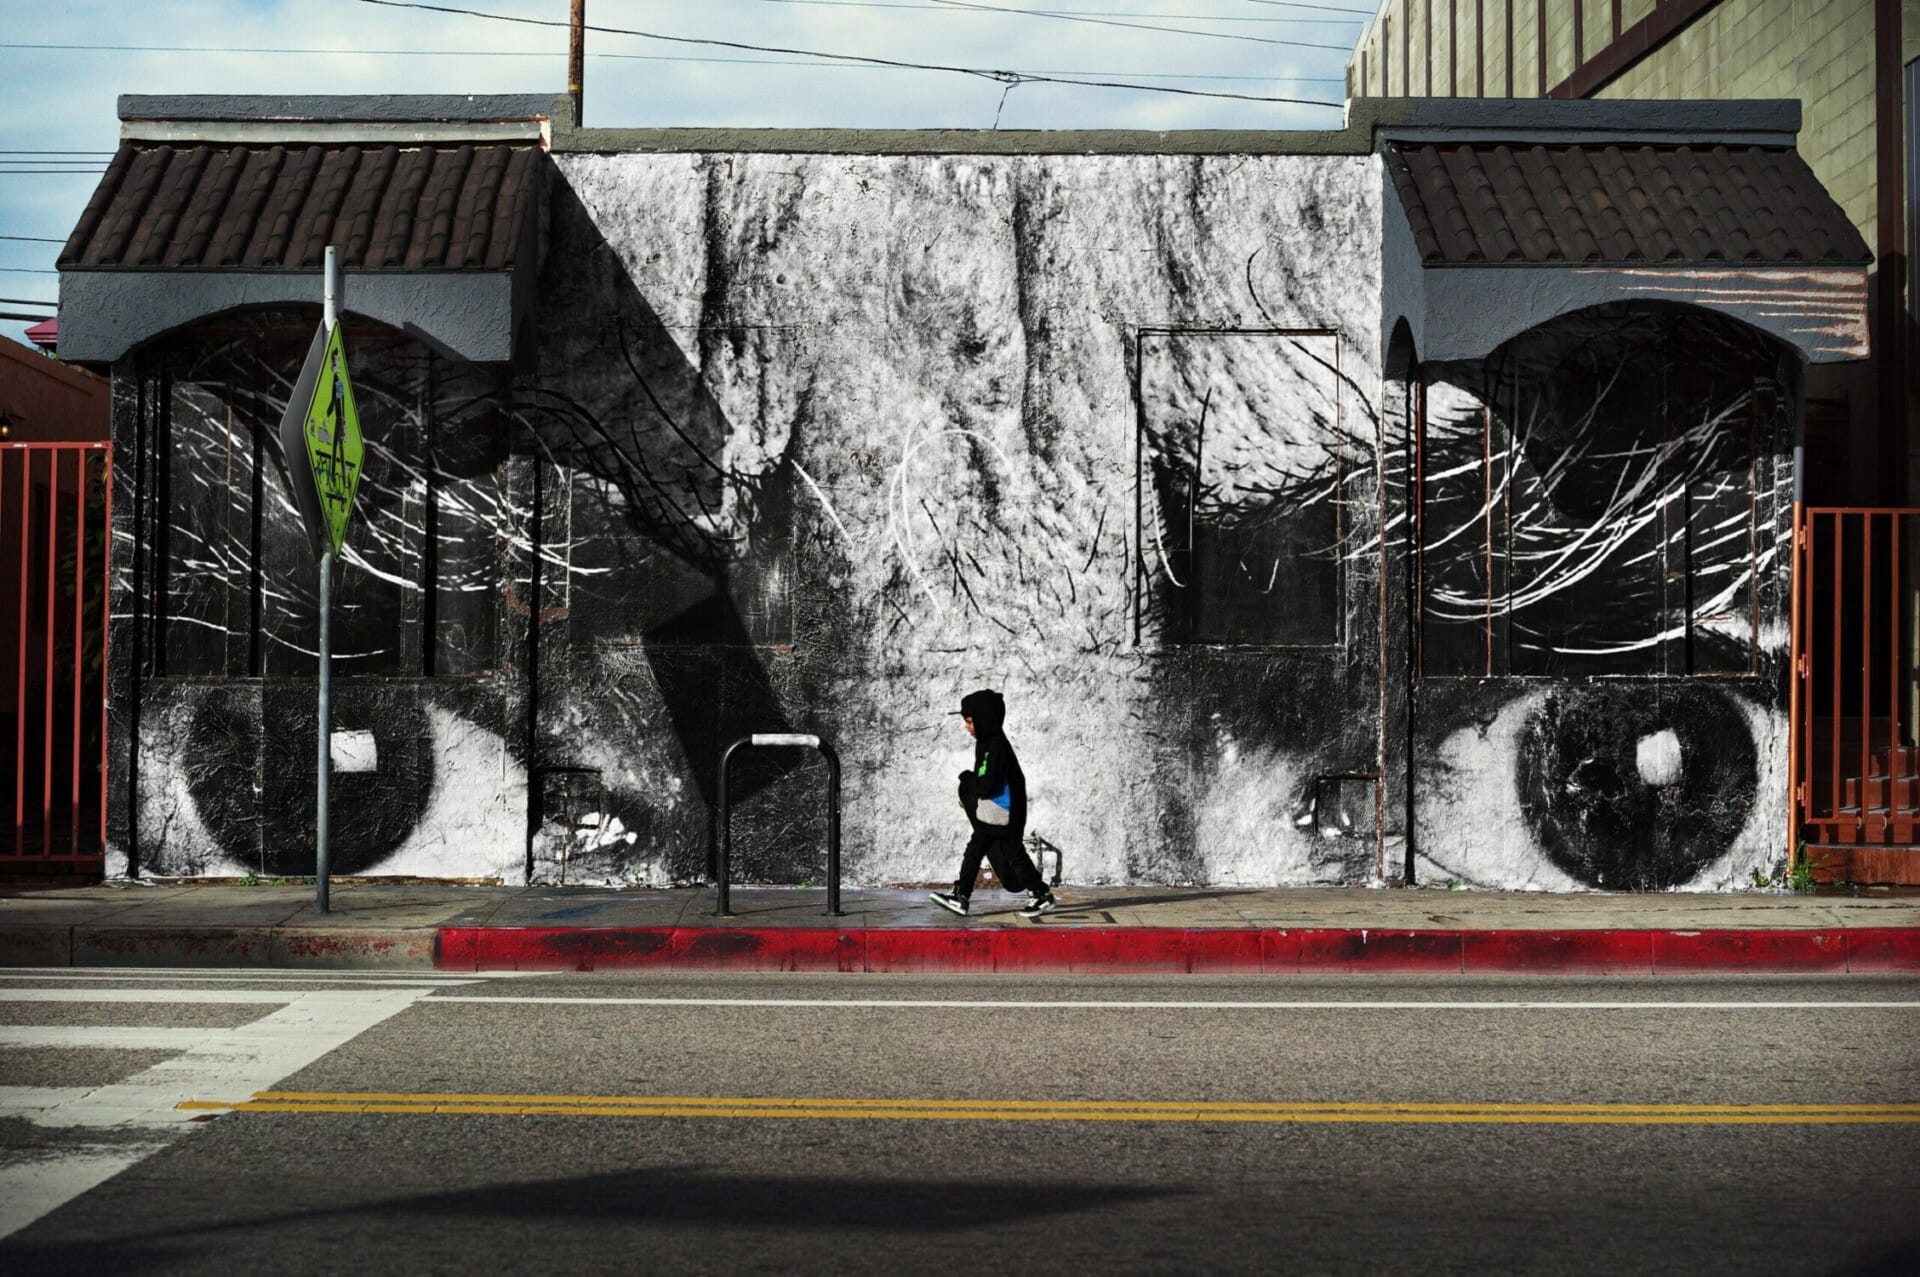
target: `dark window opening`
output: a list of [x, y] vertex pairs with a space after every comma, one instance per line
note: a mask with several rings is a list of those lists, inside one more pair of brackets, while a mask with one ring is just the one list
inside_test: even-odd
[[1487, 361], [1425, 365], [1420, 465], [1421, 666], [1427, 676], [1744, 674], [1757, 668], [1760, 579], [1776, 565], [1770, 483], [1791, 422], [1786, 370], [1769, 340], [1729, 320], [1676, 306], [1612, 305], [1564, 318], [1514, 339]]
[[1338, 339], [1326, 332], [1148, 332], [1141, 335], [1138, 372], [1140, 481], [1139, 566], [1143, 610], [1167, 642], [1257, 646], [1332, 646], [1341, 642], [1341, 549], [1348, 456], [1356, 449], [1341, 436]]
[[[319, 563], [293, 503], [277, 427], [312, 329], [301, 317], [276, 314], [207, 325], [168, 344], [158, 390], [163, 415], [156, 439], [155, 609], [160, 631], [160, 673], [174, 676], [311, 677], [316, 669]], [[498, 467], [506, 452], [493, 371], [443, 358], [390, 330], [348, 321], [349, 355], [367, 457], [333, 590], [334, 666], [340, 675], [455, 676], [488, 673], [496, 663], [501, 536], [509, 511]]]

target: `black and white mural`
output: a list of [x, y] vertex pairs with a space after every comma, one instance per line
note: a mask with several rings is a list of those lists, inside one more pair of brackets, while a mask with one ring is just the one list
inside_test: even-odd
[[[738, 733], [792, 727], [827, 731], [844, 756], [850, 873], [869, 883], [942, 880], [966, 832], [950, 800], [950, 777], [969, 744], [945, 712], [976, 685], [1003, 690], [1033, 796], [1035, 830], [1062, 846], [1078, 881], [1336, 881], [1373, 868], [1372, 801], [1325, 828], [1314, 804], [1319, 774], [1372, 771], [1377, 738], [1345, 726], [1378, 690], [1377, 642], [1349, 661], [1346, 635], [1377, 632], [1377, 593], [1351, 583], [1376, 571], [1379, 500], [1370, 403], [1376, 397], [1378, 178], [1365, 158], [1120, 156], [1071, 158], [677, 156], [562, 158], [542, 304], [556, 317], [520, 425], [542, 468], [542, 541], [566, 562], [545, 578], [537, 750], [574, 798], [548, 805], [535, 845], [536, 872], [601, 879], [676, 882], [704, 873], [717, 752]], [[755, 755], [734, 835], [749, 874], [793, 882], [817, 874], [824, 819], [817, 762]]]
[[1738, 886], [1783, 856], [1786, 728], [1782, 690], [1787, 644], [1784, 579], [1791, 522], [1790, 454], [1798, 362], [1776, 343], [1731, 320], [1673, 304], [1623, 304], [1587, 310], [1532, 330], [1479, 363], [1429, 365], [1420, 481], [1420, 685], [1415, 792], [1420, 875], [1509, 887], [1652, 889]]
[[[285, 875], [312, 872], [318, 564], [291, 497], [277, 426], [317, 316], [260, 310], [227, 317], [149, 347], [116, 382], [117, 539], [125, 557], [116, 573], [112, 665], [113, 749], [135, 778], [130, 806], [139, 824], [129, 841], [146, 872], [194, 876]], [[357, 401], [366, 438], [365, 470], [334, 595], [333, 863], [340, 873], [489, 878], [524, 874], [526, 757], [507, 745], [525, 714], [521, 678], [513, 671], [519, 591], [514, 564], [531, 551], [519, 525], [498, 377], [372, 325], [348, 323]]]
[[[944, 156], [615, 154], [554, 156], [534, 341], [521, 365], [480, 369], [371, 323], [348, 327], [370, 458], [336, 599], [336, 872], [665, 886], [709, 875], [719, 753], [747, 732], [819, 730], [842, 752], [848, 882], [943, 881], [967, 832], [950, 787], [971, 746], [948, 712], [973, 687], [1000, 688], [1030, 784], [1033, 830], [1062, 848], [1070, 881], [1291, 885], [1422, 879], [1550, 889], [1715, 887], [1740, 881], [1781, 847], [1781, 551], [1798, 363], [1738, 324], [1678, 305], [1605, 308], [1555, 320], [1475, 362], [1424, 367], [1422, 413], [1382, 374], [1381, 171], [1373, 156]], [[116, 370], [115, 770], [131, 779], [113, 812], [121, 862], [163, 876], [305, 872], [311, 865], [315, 568], [287, 495], [274, 429], [315, 315], [243, 311], [153, 343]], [[826, 837], [820, 762], [765, 750], [736, 768], [735, 874], [770, 883], [817, 880]]]

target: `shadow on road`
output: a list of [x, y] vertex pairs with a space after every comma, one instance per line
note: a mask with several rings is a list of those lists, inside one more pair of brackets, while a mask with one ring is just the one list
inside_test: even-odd
[[[61, 1225], [63, 1210], [0, 1245], [7, 1270], [39, 1274], [208, 1270], [231, 1256], [237, 1233], [271, 1233], [250, 1240], [282, 1255], [329, 1255], [337, 1263], [382, 1247], [378, 1237], [396, 1227], [411, 1246], [439, 1249], [416, 1231], [429, 1220], [459, 1227], [493, 1223], [538, 1224], [557, 1230], [632, 1225], [652, 1230], [685, 1226], [822, 1231], [854, 1229], [920, 1235], [1009, 1223], [1185, 1194], [1181, 1188], [1160, 1189], [1131, 1185], [1057, 1185], [1040, 1190], [964, 1179], [905, 1183], [890, 1179], [781, 1177], [710, 1172], [698, 1167], [670, 1167], [491, 1185], [406, 1196], [369, 1199], [336, 1207], [251, 1213], [201, 1222], [181, 1221], [177, 1204], [162, 1227], [145, 1228], [123, 1215], [121, 1226], [91, 1225], [86, 1238], [37, 1244], [25, 1238]], [[539, 1249], [538, 1233], [523, 1234], [521, 1244]], [[511, 1269], [528, 1255], [496, 1257]]]

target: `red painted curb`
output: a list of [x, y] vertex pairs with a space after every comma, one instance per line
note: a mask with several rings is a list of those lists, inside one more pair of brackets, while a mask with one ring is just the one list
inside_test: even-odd
[[1171, 973], [1440, 973], [1651, 974], [1713, 972], [1920, 972], [1920, 928], [1670, 931], [1643, 929], [1563, 931], [1534, 930], [1208, 929], [1130, 927], [1039, 927], [854, 929], [736, 927], [645, 928], [442, 928], [437, 939], [436, 966], [450, 971], [639, 969], [704, 971]]
[[1683, 931], [1656, 933], [1653, 938], [1653, 967], [1656, 972], [1685, 972], [1705, 970], [1754, 969], [1783, 972], [1844, 972], [1848, 969], [1844, 934], [1837, 930], [1814, 931]]
[[1633, 930], [1591, 930], [1587, 931], [1492, 931], [1463, 934], [1463, 970], [1468, 973], [1609, 975], [1646, 973], [1653, 970], [1653, 932]]

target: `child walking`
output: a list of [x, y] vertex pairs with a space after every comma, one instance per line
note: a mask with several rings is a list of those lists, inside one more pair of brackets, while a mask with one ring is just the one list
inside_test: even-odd
[[953, 892], [932, 892], [931, 901], [963, 917], [969, 913], [971, 893], [983, 858], [990, 862], [1002, 886], [1011, 891], [1027, 890], [1030, 899], [1020, 914], [1030, 918], [1054, 911], [1057, 901], [1022, 844], [1028, 811], [1025, 776], [1004, 731], [1005, 701], [997, 691], [982, 688], [963, 697], [959, 712], [975, 744], [973, 769], [959, 774], [959, 798], [972, 828]]

